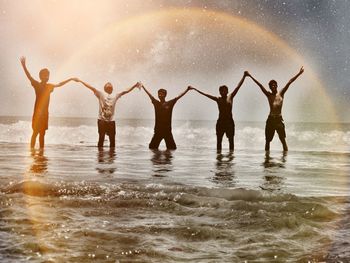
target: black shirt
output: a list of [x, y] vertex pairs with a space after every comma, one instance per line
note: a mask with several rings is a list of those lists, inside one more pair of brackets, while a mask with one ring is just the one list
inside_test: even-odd
[[177, 98], [174, 98], [174, 99], [167, 101], [163, 103], [158, 100], [154, 99], [152, 101], [155, 111], [155, 124], [154, 131], [171, 131], [171, 121], [173, 108], [176, 102], [177, 102]]

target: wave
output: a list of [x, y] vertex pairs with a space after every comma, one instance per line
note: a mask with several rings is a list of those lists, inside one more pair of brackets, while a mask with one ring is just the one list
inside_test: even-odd
[[[291, 149], [296, 150], [308, 150], [338, 152], [349, 152], [350, 148], [350, 131], [345, 131], [337, 129], [324, 130], [320, 129], [316, 126], [308, 130], [301, 129], [291, 126], [287, 131], [287, 141]], [[79, 126], [50, 126], [46, 136], [46, 144], [61, 145], [95, 145], [97, 140], [97, 126], [81, 125]], [[202, 146], [212, 148], [216, 146], [215, 126], [210, 125], [200, 126], [188, 121], [174, 127], [173, 132], [175, 139], [179, 145], [191, 147]], [[117, 144], [122, 145], [129, 145], [134, 144], [146, 146], [153, 134], [153, 126], [123, 125], [117, 125]], [[235, 141], [236, 149], [261, 149], [264, 147], [265, 139], [264, 127], [258, 127], [243, 125], [236, 125], [236, 132]], [[0, 124], [0, 142], [5, 143], [28, 143], [31, 135], [31, 122], [27, 121], [20, 121], [10, 124]], [[281, 146], [276, 133], [275, 138], [271, 145], [271, 149], [280, 149]], [[225, 138], [222, 143], [227, 144]]]

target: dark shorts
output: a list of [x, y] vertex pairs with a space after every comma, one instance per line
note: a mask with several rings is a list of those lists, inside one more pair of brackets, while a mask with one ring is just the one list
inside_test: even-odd
[[98, 120], [98, 133], [101, 134], [107, 134], [108, 136], [112, 136], [116, 134], [116, 130], [115, 121], [108, 121]]
[[276, 130], [278, 135], [280, 139], [282, 139], [286, 138], [285, 127], [282, 116], [269, 116], [266, 122], [265, 131], [265, 137], [266, 141], [270, 142], [273, 138]]
[[49, 115], [47, 114], [34, 114], [32, 120], [32, 128], [34, 132], [42, 133], [46, 131], [48, 128], [48, 123]]
[[235, 125], [233, 120], [225, 120], [227, 121], [218, 120], [216, 124], [216, 135], [220, 137], [222, 137], [225, 133], [228, 139], [234, 136], [235, 134]]
[[176, 144], [173, 137], [171, 130], [169, 131], [155, 131], [150, 143], [149, 144], [149, 148], [152, 149], [158, 149], [160, 143], [164, 138], [166, 145], [167, 149], [174, 150], [177, 148]]

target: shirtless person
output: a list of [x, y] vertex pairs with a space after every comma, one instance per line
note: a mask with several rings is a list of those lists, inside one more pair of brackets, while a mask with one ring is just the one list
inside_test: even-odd
[[167, 149], [172, 150], [177, 149], [172, 133], [172, 129], [171, 124], [172, 120], [172, 114], [173, 108], [176, 102], [188, 92], [191, 88], [189, 87], [182, 93], [173, 99], [168, 101], [165, 100], [167, 93], [166, 89], [158, 89], [158, 96], [159, 100], [155, 99], [149, 91], [142, 85], [143, 88], [151, 100], [155, 110], [155, 121], [154, 134], [149, 146], [150, 149], [158, 149], [160, 143], [164, 138], [166, 145]]
[[113, 85], [108, 81], [104, 86], [104, 92], [99, 90], [84, 82], [78, 79], [73, 79], [76, 81], [81, 83], [90, 90], [94, 92], [95, 96], [98, 98], [99, 102], [98, 130], [99, 136], [98, 147], [103, 147], [105, 137], [106, 133], [109, 137], [110, 144], [110, 148], [115, 148], [115, 136], [116, 132], [115, 119], [114, 117], [115, 113], [115, 105], [117, 100], [137, 87], [141, 88], [140, 87], [141, 84], [139, 82], [134, 85], [130, 88], [115, 95], [112, 95], [113, 89]]
[[243, 76], [237, 86], [228, 97], [228, 86], [219, 86], [219, 90], [221, 97], [216, 97], [212, 95], [207, 94], [197, 89], [193, 89], [201, 94], [217, 102], [218, 107], [219, 111], [219, 117], [216, 124], [217, 145], [217, 149], [219, 152], [222, 148], [222, 138], [225, 133], [229, 141], [229, 147], [230, 151], [234, 151], [234, 142], [235, 126], [232, 114], [233, 99], [239, 90], [244, 81], [244, 80], [248, 73], [249, 72], [245, 71]]
[[74, 79], [72, 78], [68, 79], [57, 84], [52, 84], [48, 83], [50, 74], [49, 70], [46, 68], [40, 70], [39, 74], [40, 82], [34, 79], [29, 72], [26, 66], [26, 58], [21, 56], [20, 61], [24, 71], [27, 77], [30, 81], [35, 91], [36, 97], [33, 116], [32, 117], [32, 127], [33, 131], [30, 145], [33, 149], [35, 146], [37, 136], [39, 133], [39, 140], [40, 148], [43, 149], [44, 147], [44, 138], [46, 131], [48, 129], [49, 109], [50, 96], [54, 89], [55, 88], [60, 87], [64, 85]]
[[300, 70], [293, 78], [291, 78], [288, 82], [283, 89], [279, 92], [277, 89], [277, 83], [275, 80], [271, 80], [269, 83], [270, 92], [265, 89], [264, 86], [248, 73], [248, 74], [259, 87], [268, 99], [270, 108], [270, 112], [268, 118], [266, 122], [265, 131], [265, 138], [266, 142], [265, 147], [265, 151], [270, 151], [270, 143], [274, 136], [275, 131], [277, 131], [280, 140], [283, 146], [283, 151], [288, 151], [286, 140], [285, 126], [283, 120], [281, 112], [282, 110], [284, 95], [290, 85], [305, 71], [302, 66]]

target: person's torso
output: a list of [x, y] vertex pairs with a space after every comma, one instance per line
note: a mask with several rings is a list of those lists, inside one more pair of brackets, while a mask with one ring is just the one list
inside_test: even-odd
[[37, 114], [48, 114], [48, 110], [49, 106], [51, 92], [53, 91], [53, 85], [51, 84], [38, 82], [34, 85], [36, 97], [34, 109], [34, 113]]
[[154, 103], [155, 111], [155, 129], [171, 129], [171, 125], [172, 113], [174, 105], [174, 101], [172, 100], [164, 102], [157, 101]]
[[99, 103], [99, 114], [98, 118], [101, 120], [106, 121], [114, 121], [115, 119], [115, 107], [117, 99], [117, 96], [115, 95], [109, 94], [104, 92], [100, 92]]
[[232, 107], [233, 103], [227, 98], [219, 97], [217, 101], [219, 112], [219, 116], [218, 121], [222, 121], [231, 120], [233, 119], [232, 112]]
[[275, 93], [277, 94], [273, 94], [271, 93], [268, 97], [270, 109], [270, 114], [268, 115], [275, 116], [280, 116], [281, 114], [283, 103], [283, 98], [279, 92]]

